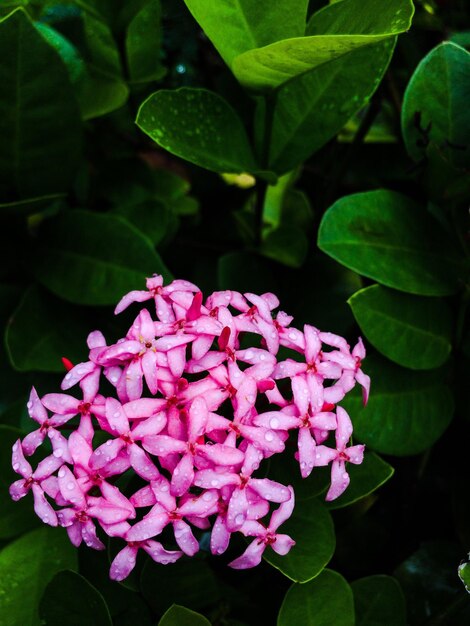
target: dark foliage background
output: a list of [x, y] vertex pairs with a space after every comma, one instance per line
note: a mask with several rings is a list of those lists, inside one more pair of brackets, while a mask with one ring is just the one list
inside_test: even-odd
[[[0, 625], [81, 624], [109, 625], [204, 624], [203, 618], [175, 608], [161, 618], [173, 603], [201, 613], [215, 625], [311, 625], [458, 626], [470, 623], [469, 599], [456, 570], [470, 547], [468, 472], [468, 369], [470, 359], [467, 208], [470, 195], [470, 14], [467, 0], [416, 0], [414, 18], [411, 2], [374, 0], [311, 1], [245, 2], [186, 0], [4, 0], [0, 5], [0, 253], [1, 318], [4, 329], [0, 378], [0, 542]], [[41, 394], [58, 389], [63, 373], [60, 358], [86, 359], [86, 334], [99, 327], [110, 340], [123, 335], [133, 313], [113, 318], [113, 305], [127, 290], [143, 288], [144, 277], [156, 273], [192, 280], [206, 293], [218, 289], [276, 293], [297, 324], [309, 323], [349, 338], [364, 336], [369, 355], [364, 368], [373, 378], [370, 404], [363, 410], [358, 395], [345, 403], [353, 418], [356, 439], [369, 450], [363, 472], [352, 472], [351, 490], [328, 511], [323, 502], [325, 483], [321, 474], [302, 488], [299, 508], [311, 521], [300, 541], [314, 552], [326, 542], [332, 556], [328, 563], [305, 562], [306, 572], [281, 572], [266, 562], [254, 571], [235, 572], [203, 549], [196, 558], [166, 568], [143, 560], [130, 579], [121, 584], [108, 580], [109, 555], [70, 547], [63, 529], [42, 528], [29, 502], [11, 503], [8, 494], [11, 443], [32, 427], [24, 405], [33, 382]], [[301, 72], [278, 40], [306, 35], [299, 44], [307, 47]], [[278, 45], [267, 65], [283, 68], [273, 73], [249, 49]], [[334, 43], [307, 40], [312, 35], [343, 36], [348, 54], [339, 54]], [[293, 468], [276, 468], [285, 482], [299, 482]], [[246, 30], [234, 30], [244, 10]], [[267, 24], [261, 33], [260, 14]]]

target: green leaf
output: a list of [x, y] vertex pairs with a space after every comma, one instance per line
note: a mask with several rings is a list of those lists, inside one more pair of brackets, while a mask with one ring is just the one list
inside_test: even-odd
[[86, 12], [83, 16], [86, 43], [87, 75], [80, 87], [80, 99], [83, 117], [88, 119], [103, 115], [120, 107], [126, 102], [129, 92], [122, 75], [122, 68], [118, 49], [110, 29], [105, 22]]
[[313, 580], [304, 584], [293, 584], [288, 591], [282, 604], [278, 617], [277, 626], [335, 626], [355, 626], [353, 597], [351, 588], [341, 575], [331, 570], [325, 570]]
[[285, 224], [271, 231], [263, 237], [262, 245], [260, 250], [263, 255], [273, 259], [289, 267], [297, 268], [301, 267], [305, 260], [308, 252], [308, 240], [304, 230], [297, 226]]
[[286, 82], [324, 64], [349, 54], [363, 47], [375, 44], [406, 31], [410, 26], [413, 13], [413, 6], [411, 0], [396, 0], [384, 4], [378, 0], [346, 0], [340, 3], [324, 9], [312, 17], [305, 37], [290, 38], [245, 52], [234, 59], [232, 66], [235, 76], [245, 87], [256, 90], [271, 90], [279, 87]]
[[367, 577], [354, 581], [351, 585], [354, 597], [354, 601], [356, 613], [356, 626], [382, 626], [386, 624], [388, 626], [406, 626], [406, 609], [404, 596], [398, 583], [393, 577], [382, 575], [376, 575]]
[[366, 444], [379, 453], [401, 456], [417, 454], [432, 446], [443, 433], [451, 421], [453, 414], [453, 395], [442, 379], [444, 375], [439, 370], [431, 373], [407, 370], [375, 355], [366, 358], [363, 367], [364, 371], [371, 376], [371, 393], [368, 404], [364, 408], [357, 388], [341, 402], [350, 415], [353, 422], [355, 439]]
[[131, 82], [145, 82], [157, 80], [163, 77], [165, 70], [160, 61], [162, 40], [161, 21], [161, 8], [159, 0], [149, 0], [133, 18], [128, 25], [125, 42], [129, 75]]
[[3, 618], [2, 626], [39, 626], [38, 605], [43, 592], [49, 582], [57, 572], [63, 569], [77, 569], [77, 550], [70, 542], [64, 529], [55, 529], [48, 527], [42, 527], [23, 536], [6, 546], [0, 553], [0, 614]]
[[470, 562], [466, 562], [462, 563], [458, 568], [458, 573], [459, 577], [464, 585], [467, 592], [470, 593]]
[[442, 155], [458, 167], [468, 167], [470, 163], [470, 125], [468, 121], [468, 103], [470, 95], [470, 53], [456, 44], [449, 42], [443, 42], [429, 53], [418, 66], [409, 83], [405, 93], [402, 111], [402, 129], [406, 147], [411, 157], [416, 161], [422, 160], [426, 155], [431, 145], [436, 145]]
[[459, 288], [460, 260], [456, 255], [455, 245], [431, 215], [408, 198], [398, 193], [385, 190], [378, 190], [345, 196], [333, 204], [323, 216], [318, 235], [318, 245], [320, 249], [345, 266], [387, 286], [414, 294], [434, 296], [454, 294]]
[[270, 550], [265, 552], [264, 557], [267, 562], [278, 569], [287, 577], [295, 582], [304, 583], [314, 578], [322, 571], [333, 555], [335, 544], [335, 537], [332, 519], [327, 509], [319, 500], [313, 498], [297, 502], [292, 515], [282, 526], [280, 532], [288, 534], [297, 542], [287, 555], [281, 556]]
[[[191, 609], [199, 610], [217, 602], [220, 597], [217, 578], [207, 563], [196, 559], [183, 559], [170, 566], [156, 564], [152, 561], [147, 561], [142, 571], [140, 585], [142, 594], [147, 602], [156, 613], [164, 613], [172, 604], [180, 602]], [[158, 589], [165, 589], [165, 593], [158, 593]]]
[[9, 487], [12, 483], [20, 478], [13, 470], [11, 464], [12, 446], [24, 433], [19, 429], [4, 425], [0, 425], [0, 540], [10, 539], [27, 531], [39, 525], [40, 521], [35, 514], [33, 508], [30, 498], [26, 497], [16, 502], [12, 500], [9, 494]]
[[114, 212], [127, 220], [139, 229], [154, 245], [158, 245], [164, 238], [168, 228], [170, 219], [170, 213], [168, 207], [163, 202], [156, 200], [149, 200], [136, 204], [122, 205], [118, 205]]
[[372, 46], [359, 49], [293, 79], [279, 89], [276, 96], [269, 150], [269, 168], [278, 173], [283, 173], [295, 167], [304, 161], [340, 131], [349, 119], [366, 104], [377, 88], [390, 61], [394, 49], [395, 37], [389, 40]]
[[12, 315], [6, 329], [5, 340], [11, 364], [16, 369], [20, 371], [31, 371], [64, 372], [61, 357], [66, 356], [74, 363], [84, 361], [87, 355], [87, 350], [85, 342], [87, 334], [91, 330], [83, 320], [78, 311], [74, 308], [44, 291], [34, 284], [27, 290], [18, 306]]
[[81, 150], [81, 122], [79, 109], [64, 64], [57, 53], [36, 30], [24, 11], [19, 9], [0, 21], [0, 57], [3, 61], [0, 70], [0, 134], [2, 138], [0, 148], [0, 197], [6, 202], [65, 191], [75, 174]]
[[203, 616], [182, 606], [174, 604], [167, 610], [160, 620], [158, 626], [210, 626], [210, 622]]
[[104, 600], [100, 592], [82, 576], [70, 570], [66, 570], [58, 573], [47, 586], [41, 600], [39, 608], [40, 617], [47, 626], [85, 626], [112, 626], [111, 616]]
[[363, 462], [360, 465], [348, 464], [348, 471], [351, 481], [349, 486], [345, 492], [339, 498], [325, 504], [330, 509], [336, 509], [345, 507], [365, 497], [373, 492], [390, 479], [393, 475], [394, 471], [393, 467], [383, 460], [373, 452], [366, 450]]
[[368, 340], [384, 355], [400, 365], [414, 369], [431, 369], [442, 365], [449, 356], [451, 349], [452, 317], [451, 312], [446, 302], [440, 299], [429, 299], [402, 293], [377, 285], [373, 285], [356, 293], [348, 300], [357, 322]]
[[236, 173], [256, 170], [254, 159], [243, 124], [235, 112], [221, 96], [204, 89], [183, 88], [176, 90], [160, 90], [149, 97], [140, 107], [136, 121], [137, 125], [159, 145], [170, 152], [199, 166], [218, 172], [232, 172]]
[[22, 215], [28, 215], [41, 212], [65, 198], [65, 194], [50, 194], [43, 196], [35, 197], [13, 202], [0, 203], [0, 217], [8, 217]]
[[84, 211], [75, 210], [65, 212], [56, 218], [47, 221], [41, 230], [33, 271], [40, 282], [58, 296], [77, 304], [94, 305], [107, 305], [114, 304], [129, 290], [143, 288], [145, 277], [156, 273], [163, 274], [166, 281], [171, 276], [148, 239], [133, 226], [120, 217], [109, 214], [105, 215]]
[[[36, 27], [49, 44], [53, 46], [60, 55], [68, 70], [70, 79], [74, 87], [76, 96], [79, 102], [82, 118], [86, 120], [106, 114], [120, 107], [126, 102], [128, 95], [128, 87], [124, 82], [120, 73], [119, 58], [115, 56], [116, 48], [111, 35], [106, 25], [101, 25], [98, 19], [98, 29], [104, 29], [105, 44], [103, 44], [105, 61], [101, 61], [100, 48], [93, 41], [91, 53], [87, 46], [90, 37], [95, 37], [93, 28], [89, 26], [94, 24], [96, 20], [92, 17], [84, 20], [85, 49], [82, 54], [88, 59], [87, 64], [77, 48], [59, 32], [55, 30], [48, 24], [36, 23]], [[110, 53], [106, 53], [107, 47], [110, 49]], [[98, 39], [104, 39], [101, 35]]]
[[414, 11], [412, 0], [391, 0], [385, 4], [378, 0], [345, 0], [335, 6], [326, 6], [312, 15], [309, 20], [306, 31], [307, 35], [317, 35], [326, 33], [339, 35], [348, 34], [374, 35], [378, 33], [391, 33], [398, 34], [405, 31], [410, 27]]
[[296, 37], [304, 34], [308, 2], [304, 0], [278, 0], [274, 3], [267, 0], [219, 0], [214, 3], [210, 3], [205, 0], [185, 0], [186, 5], [207, 36], [212, 42], [226, 63], [230, 66], [234, 58], [245, 51], [262, 46], [287, 37]]

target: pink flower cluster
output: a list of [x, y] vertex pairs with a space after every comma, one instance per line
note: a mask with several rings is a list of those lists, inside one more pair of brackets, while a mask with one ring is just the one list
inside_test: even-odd
[[[13, 469], [22, 477], [10, 486], [10, 494], [16, 501], [32, 490], [35, 511], [45, 524], [65, 527], [74, 546], [83, 542], [98, 550], [105, 547], [97, 535], [96, 523], [108, 536], [121, 538], [127, 543], [111, 563], [110, 577], [122, 581], [134, 567], [139, 548], [159, 563], [168, 564], [200, 550], [192, 528], [211, 529], [210, 546], [212, 554], [224, 554], [234, 531], [254, 539], [243, 554], [229, 564], [241, 570], [258, 565], [267, 546], [284, 556], [296, 542], [277, 528], [291, 515], [294, 505], [294, 489], [269, 479], [254, 476], [263, 460], [284, 451], [290, 431], [297, 431], [298, 450], [296, 454], [302, 477], [308, 477], [315, 466], [331, 465], [331, 483], [326, 500], [337, 498], [350, 483], [345, 462], [362, 463], [364, 445], [348, 446], [353, 427], [345, 410], [335, 405], [359, 382], [366, 403], [370, 380], [360, 369], [365, 351], [361, 339], [352, 351], [344, 338], [306, 325], [302, 331], [290, 325], [292, 318], [282, 311], [272, 314], [280, 303], [273, 293], [256, 294], [230, 291], [214, 292], [205, 301], [197, 286], [179, 279], [164, 287], [161, 275], [147, 279], [147, 291], [132, 291], [117, 304], [116, 314], [136, 302], [155, 301], [156, 319], [143, 307], [125, 337], [108, 346], [99, 330], [88, 335], [89, 361], [74, 366], [64, 358], [68, 371], [62, 383], [63, 392], [78, 384], [81, 397], [55, 392], [39, 398], [33, 387], [27, 407], [39, 427], [13, 445]], [[116, 485], [114, 480], [132, 467], [144, 485], [127, 498]], [[33, 469], [26, 458], [32, 456], [47, 437], [53, 451]], [[178, 550], [169, 550], [154, 538], [172, 527]], [[279, 505], [271, 514], [269, 523], [264, 521], [273, 503]], [[337, 445], [323, 445], [334, 439]], [[108, 390], [100, 392], [101, 383]]]

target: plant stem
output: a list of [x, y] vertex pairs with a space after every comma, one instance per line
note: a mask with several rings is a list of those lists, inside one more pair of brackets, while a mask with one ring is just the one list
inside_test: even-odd
[[[260, 160], [263, 169], [268, 170], [269, 162], [269, 155], [276, 100], [276, 93], [275, 91], [265, 97], [265, 110], [263, 136], [261, 150]], [[259, 179], [257, 183], [257, 194], [255, 206], [255, 246], [259, 249], [262, 242], [263, 218], [264, 205], [268, 184], [265, 180]]]

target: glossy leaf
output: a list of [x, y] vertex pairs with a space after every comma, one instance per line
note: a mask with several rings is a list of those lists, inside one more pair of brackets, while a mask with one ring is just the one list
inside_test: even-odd
[[70, 570], [65, 570], [58, 573], [47, 586], [42, 597], [39, 608], [40, 617], [47, 626], [85, 626], [113, 626], [110, 614], [102, 595], [82, 576]]
[[392, 466], [386, 462], [373, 452], [366, 450], [363, 462], [359, 465], [348, 464], [348, 472], [350, 476], [350, 484], [345, 492], [338, 498], [326, 504], [329, 509], [336, 509], [345, 507], [363, 498], [372, 493], [386, 482], [393, 476], [394, 470]]
[[463, 563], [458, 567], [458, 575], [465, 587], [466, 591], [470, 593], [470, 564], [468, 561]]
[[354, 426], [354, 435], [356, 440], [365, 444], [380, 453], [401, 456], [417, 454], [429, 448], [443, 433], [451, 421], [453, 414], [453, 399], [451, 391], [444, 382], [442, 372], [438, 371], [429, 373], [408, 370], [395, 365], [375, 355], [366, 357], [363, 368], [372, 378], [371, 394], [367, 406], [363, 407], [358, 388], [341, 402], [351, 416]]
[[80, 114], [65, 66], [57, 53], [36, 30], [24, 11], [19, 9], [0, 21], [0, 56], [3, 60], [0, 71], [0, 134], [2, 138], [0, 148], [0, 195], [3, 201], [12, 201], [59, 192], [66, 190], [75, 174], [81, 149], [81, 125]]
[[226, 62], [230, 66], [234, 58], [245, 51], [265, 45], [283, 38], [302, 36], [305, 30], [305, 25], [308, 2], [304, 0], [278, 0], [274, 2], [267, 0], [219, 0], [213, 4], [203, 0], [184, 0], [187, 6], [208, 37]]
[[291, 80], [277, 92], [274, 108], [271, 136], [269, 147], [269, 168], [278, 173], [283, 173], [293, 168], [306, 159], [339, 132], [349, 119], [366, 104], [377, 88], [390, 61], [394, 49], [395, 37], [390, 40], [352, 52]]
[[332, 626], [355, 626], [353, 597], [351, 589], [345, 579], [339, 574], [331, 570], [324, 570], [320, 575], [305, 584], [295, 584], [291, 586], [285, 597], [278, 616], [277, 626]]
[[269, 45], [245, 52], [234, 59], [232, 67], [234, 74], [245, 87], [256, 90], [271, 90], [279, 87], [287, 81], [361, 48], [375, 44], [406, 31], [410, 26], [413, 13], [413, 6], [410, 0], [397, 0], [384, 4], [376, 0], [346, 0], [336, 5], [327, 7], [312, 17], [305, 37], [288, 38]]
[[6, 546], [0, 553], [0, 614], [3, 619], [2, 626], [39, 626], [38, 605], [43, 592], [49, 582], [57, 572], [63, 569], [70, 569], [75, 570], [77, 566], [77, 550], [70, 542], [64, 529], [51, 528], [46, 525], [23, 536]]
[[447, 360], [451, 350], [452, 317], [449, 307], [443, 300], [426, 298], [405, 294], [377, 285], [373, 285], [354, 294], [348, 301], [361, 330], [374, 347], [387, 357], [400, 365], [414, 369], [431, 369], [439, 366]]
[[406, 31], [410, 26], [414, 11], [413, 3], [409, 0], [392, 0], [386, 4], [381, 3], [380, 0], [345, 0], [340, 4], [326, 6], [313, 14], [309, 20], [306, 31], [307, 35], [321, 34], [325, 33], [334, 34], [361, 34], [365, 36], [381, 33], [398, 33]]
[[[191, 609], [199, 610], [216, 602], [220, 596], [217, 578], [206, 562], [193, 559], [183, 559], [169, 566], [158, 565], [150, 561], [147, 562], [142, 571], [140, 585], [141, 591], [145, 599], [154, 611], [161, 614], [165, 612], [172, 604], [180, 602]], [[155, 593], [160, 589], [165, 589], [165, 593]]]
[[174, 604], [167, 610], [160, 620], [158, 626], [210, 626], [210, 622], [203, 616], [182, 606]]
[[245, 130], [236, 113], [222, 97], [205, 89], [182, 88], [177, 90], [161, 90], [150, 96], [140, 107], [136, 122], [138, 126], [158, 144], [170, 152], [199, 166], [218, 172], [237, 172], [252, 171], [256, 169], [254, 159]]
[[284, 523], [278, 532], [289, 534], [297, 543], [286, 556], [280, 556], [271, 550], [266, 550], [264, 557], [266, 561], [278, 569], [287, 577], [295, 582], [304, 583], [314, 578], [322, 571], [333, 555], [335, 544], [335, 537], [332, 519], [326, 508], [319, 500], [313, 498], [297, 502], [291, 518]]
[[388, 626], [406, 626], [406, 609], [404, 596], [398, 583], [393, 577], [382, 575], [376, 575], [360, 579], [353, 582], [351, 586], [353, 592], [356, 615], [356, 626], [381, 626], [386, 624]]
[[40, 282], [60, 297], [78, 304], [108, 305], [116, 303], [123, 294], [145, 284], [145, 277], [160, 272], [168, 279], [168, 271], [148, 239], [121, 217], [75, 210], [66, 212], [44, 224], [42, 229], [33, 271]]
[[161, 6], [159, 0], [149, 0], [132, 19], [128, 26], [126, 36], [126, 43], [127, 63], [131, 82], [146, 82], [160, 79], [164, 75], [165, 70], [160, 61], [162, 33], [161, 28]]
[[345, 196], [333, 204], [323, 216], [318, 235], [318, 245], [320, 249], [347, 267], [392, 288], [420, 295], [449, 295], [458, 290], [461, 268], [454, 244], [431, 215], [408, 198], [398, 193], [385, 190], [378, 190]]
[[9, 494], [9, 485], [20, 477], [13, 470], [11, 464], [12, 445], [24, 434], [18, 429], [10, 426], [0, 425], [0, 540], [11, 539], [33, 528], [41, 523], [35, 514], [32, 507], [30, 499], [26, 497], [16, 502], [12, 500]]
[[82, 318], [77, 310], [33, 284], [25, 293], [21, 301], [9, 320], [5, 335], [6, 346], [12, 366], [19, 371], [30, 371], [65, 372], [60, 358], [66, 356], [74, 362], [80, 362], [87, 357], [87, 349], [84, 342], [91, 329]]
[[415, 161], [420, 161], [427, 155], [430, 144], [435, 145], [442, 154], [456, 166], [464, 167], [470, 165], [470, 126], [468, 122], [468, 103], [470, 95], [470, 53], [463, 48], [451, 42], [443, 42], [429, 53], [418, 66], [409, 83], [405, 93], [402, 112], [402, 129], [407, 151]]

